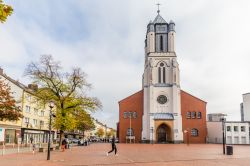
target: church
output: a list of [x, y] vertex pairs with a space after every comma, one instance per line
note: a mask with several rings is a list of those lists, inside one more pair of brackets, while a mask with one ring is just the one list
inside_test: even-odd
[[119, 101], [119, 113], [118, 132], [119, 142], [122, 143], [205, 143], [207, 135], [206, 122], [206, 102], [181, 89], [180, 82], [180, 74], [175, 47], [175, 35], [176, 37], [175, 24], [173, 21], [166, 22], [164, 18], [160, 15], [160, 11], [158, 10], [154, 21], [150, 21], [147, 27], [145, 43], [145, 58], [144, 71], [142, 79], [142, 89], [139, 91]]

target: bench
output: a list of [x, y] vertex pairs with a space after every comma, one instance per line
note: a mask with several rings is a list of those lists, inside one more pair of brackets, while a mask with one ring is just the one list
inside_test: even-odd
[[[39, 152], [44, 152], [49, 149], [47, 148], [49, 147], [39, 147]], [[55, 145], [51, 145], [50, 147], [50, 151], [52, 151], [56, 150], [57, 146]]]

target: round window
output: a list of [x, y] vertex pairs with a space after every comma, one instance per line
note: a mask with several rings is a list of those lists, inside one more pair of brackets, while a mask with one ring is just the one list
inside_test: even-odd
[[165, 95], [161, 95], [157, 97], [157, 99], [158, 103], [163, 104], [165, 104], [168, 100], [168, 99]]

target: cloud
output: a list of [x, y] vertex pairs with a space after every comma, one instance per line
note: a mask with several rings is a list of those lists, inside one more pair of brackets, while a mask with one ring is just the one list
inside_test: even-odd
[[[6, 0], [6, 4], [11, 4], [14, 8], [14, 13], [5, 24], [0, 25], [0, 64], [8, 75], [25, 83], [29, 83], [28, 78], [22, 78], [23, 71], [28, 63], [33, 60], [37, 60], [41, 54], [52, 54], [56, 60], [60, 60], [66, 71], [75, 66], [80, 66], [88, 75], [88, 81], [93, 84], [93, 89], [89, 91], [89, 95], [98, 97], [103, 103], [103, 110], [94, 114], [99, 120], [113, 127], [118, 120], [118, 101], [140, 90], [144, 64], [144, 42], [147, 23], [156, 16], [156, 1], [148, 0], [133, 1], [111, 0], [98, 1], [94, 0], [54, 1], [44, 0], [37, 1], [27, 0], [23, 2]], [[250, 24], [247, 19], [250, 15], [250, 2], [242, 0], [237, 1], [229, 0], [218, 1], [214, 0], [179, 0], [175, 1], [171, 0], [166, 3], [161, 1], [161, 15], [168, 21], [172, 19], [176, 24], [176, 50], [181, 71], [181, 85], [182, 89], [208, 102], [207, 113], [220, 112], [230, 114], [232, 119], [239, 120], [239, 105], [242, 100], [242, 94], [250, 91], [250, 81], [248, 77], [250, 69], [249, 63], [250, 59], [248, 46], [250, 42]]]

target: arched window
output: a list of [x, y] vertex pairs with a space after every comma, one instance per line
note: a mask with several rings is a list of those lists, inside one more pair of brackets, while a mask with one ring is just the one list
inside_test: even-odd
[[191, 130], [191, 136], [196, 137], [198, 136], [198, 130], [194, 128]]
[[127, 131], [127, 136], [134, 136], [134, 133], [132, 128], [128, 128]]
[[163, 51], [163, 36], [161, 34], [160, 39], [160, 51]]
[[166, 83], [166, 70], [165, 65], [162, 61], [159, 65], [158, 70], [158, 83]]
[[199, 119], [203, 118], [202, 117], [202, 113], [200, 112], [198, 112], [197, 117]]
[[194, 119], [196, 118], [196, 112], [192, 112], [191, 114], [191, 118]]
[[158, 83], [161, 83], [161, 67], [159, 67], [158, 70]]
[[123, 115], [123, 116], [126, 120], [127, 116], [127, 112], [124, 112]]
[[163, 83], [166, 83], [165, 78], [165, 67], [163, 67]]
[[133, 118], [136, 119], [137, 117], [137, 112], [133, 112]]
[[189, 119], [191, 118], [191, 112], [187, 112], [186, 114], [186, 118]]

